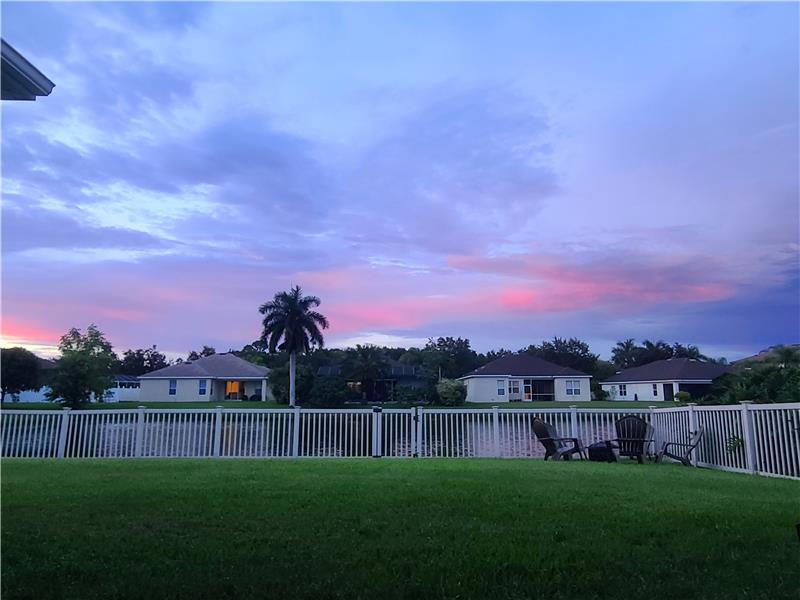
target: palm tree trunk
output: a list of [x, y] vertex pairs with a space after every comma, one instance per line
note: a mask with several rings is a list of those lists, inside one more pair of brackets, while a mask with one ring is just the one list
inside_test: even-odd
[[290, 371], [289, 376], [290, 380], [289, 399], [289, 403], [290, 407], [295, 407], [295, 394], [296, 362], [296, 356], [295, 352], [290, 352]]

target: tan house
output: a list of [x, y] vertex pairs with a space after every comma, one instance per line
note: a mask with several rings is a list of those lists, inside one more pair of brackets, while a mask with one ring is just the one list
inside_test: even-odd
[[269, 369], [249, 362], [229, 353], [211, 355], [195, 360], [172, 365], [140, 376], [140, 400], [144, 402], [219, 402], [227, 400], [256, 400], [267, 401], [273, 399], [267, 381]]

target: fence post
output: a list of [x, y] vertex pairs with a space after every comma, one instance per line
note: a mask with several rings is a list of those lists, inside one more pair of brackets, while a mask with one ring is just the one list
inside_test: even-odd
[[372, 457], [375, 458], [382, 456], [382, 409], [379, 407], [373, 407], [372, 448]]
[[424, 411], [423, 407], [418, 407], [415, 418], [416, 420], [415, 426], [416, 432], [416, 437], [415, 456], [419, 457], [424, 455], [422, 451], [424, 436]]
[[493, 406], [492, 409], [493, 439], [494, 454], [497, 458], [501, 456], [500, 440], [499, 429], [499, 406]]
[[[697, 426], [696, 419], [695, 410], [696, 403], [688, 403], [688, 422], [689, 432], [688, 436], [690, 438], [693, 432], [697, 431]], [[692, 451], [691, 460], [693, 466], [697, 466], [697, 457], [699, 453], [700, 449], [699, 446], [694, 453]], [[688, 443], [689, 439], [688, 438], [682, 443]]]
[[412, 457], [418, 456], [417, 447], [417, 422], [418, 418], [417, 413], [417, 408], [413, 407], [410, 414], [411, 416], [410, 441], [410, 453]]
[[60, 421], [59, 437], [57, 451], [57, 458], [64, 458], [65, 456], [68, 430], [70, 422], [70, 414], [71, 408], [63, 408], [62, 411]]
[[653, 447], [654, 445], [653, 451], [657, 453], [661, 446], [662, 441], [662, 437], [659, 429], [656, 428], [655, 414], [655, 407], [651, 405], [648, 406], [649, 416], [649, 421], [651, 426], [653, 430]]
[[223, 406], [216, 406], [215, 409], [214, 432], [213, 439], [213, 446], [212, 444], [213, 451], [212, 455], [215, 457], [219, 457], [221, 453], [222, 422], [222, 416]]
[[291, 456], [295, 457], [299, 456], [299, 449], [301, 409], [299, 406], [295, 406], [293, 410], [293, 418], [292, 443]]
[[570, 411], [571, 433], [571, 437], [576, 438], [580, 437], [578, 429], [577, 407], [573, 405], [569, 406]]
[[145, 418], [146, 407], [141, 405], [137, 407], [137, 418], [135, 432], [134, 457], [138, 457], [142, 456]]
[[746, 463], [746, 467], [749, 472], [754, 474], [758, 471], [757, 456], [755, 444], [755, 435], [752, 418], [752, 413], [749, 407], [752, 401], [741, 401], [741, 422], [745, 451]]

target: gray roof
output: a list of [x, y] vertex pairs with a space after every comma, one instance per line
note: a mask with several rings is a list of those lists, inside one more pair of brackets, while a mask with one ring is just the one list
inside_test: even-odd
[[199, 378], [235, 379], [260, 378], [265, 378], [269, 372], [268, 368], [254, 364], [229, 353], [215, 354], [192, 361], [188, 361], [163, 368], [140, 376], [139, 379]]
[[5, 100], [34, 100], [39, 96], [49, 95], [55, 85], [21, 54], [3, 39], [2, 39], [0, 52], [2, 67], [0, 79], [2, 83], [1, 98]]
[[589, 375], [569, 367], [564, 367], [526, 353], [519, 353], [500, 357], [466, 374], [463, 378], [475, 376], [488, 376], [543, 377], [555, 377], [574, 376], [589, 377]]
[[602, 383], [629, 382], [674, 381], [711, 381], [730, 371], [728, 366], [686, 358], [673, 358], [651, 362], [644, 365], [623, 370], [608, 378]]

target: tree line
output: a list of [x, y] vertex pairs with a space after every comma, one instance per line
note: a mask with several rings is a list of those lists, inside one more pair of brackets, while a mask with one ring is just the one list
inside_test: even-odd
[[[473, 349], [467, 337], [431, 337], [422, 348], [382, 347], [364, 345], [343, 349], [324, 348], [323, 330], [328, 328], [328, 320], [315, 309], [321, 304], [319, 297], [303, 295], [301, 288], [296, 286], [261, 305], [258, 310], [263, 317], [261, 336], [238, 350], [228, 350], [244, 359], [270, 368], [269, 383], [277, 400], [294, 404], [295, 399], [325, 398], [332, 403], [352, 399], [355, 392], [362, 400], [371, 401], [378, 382], [390, 375], [390, 361], [413, 367], [416, 375], [424, 384], [396, 390], [398, 400], [432, 402], [446, 402], [462, 393], [453, 386], [439, 386], [440, 382], [454, 380], [502, 356], [518, 353], [525, 353], [592, 375], [593, 397], [603, 399], [604, 395], [599, 384], [617, 371], [668, 358], [687, 358], [728, 364], [724, 358], [714, 359], [704, 355], [696, 345], [647, 340], [637, 343], [633, 338], [620, 341], [612, 348], [611, 361], [602, 360], [582, 339], [557, 337], [513, 351], [502, 348], [481, 353]], [[205, 345], [172, 362], [155, 347], [127, 350], [118, 358], [109, 342], [94, 324], [84, 332], [72, 327], [59, 341], [60, 358], [45, 376], [38, 358], [23, 348], [3, 349], [0, 353], [2, 373], [2, 399], [25, 390], [49, 386], [48, 396], [75, 407], [102, 396], [112, 384], [113, 374], [138, 376], [176, 363], [196, 360], [216, 353], [215, 347]], [[748, 371], [733, 373], [714, 389], [712, 401], [733, 401], [737, 397], [795, 399], [800, 393], [800, 379], [800, 363], [790, 351], [779, 366], [768, 361], [757, 369], [757, 375]], [[336, 373], [319, 376], [320, 367], [337, 366]]]

